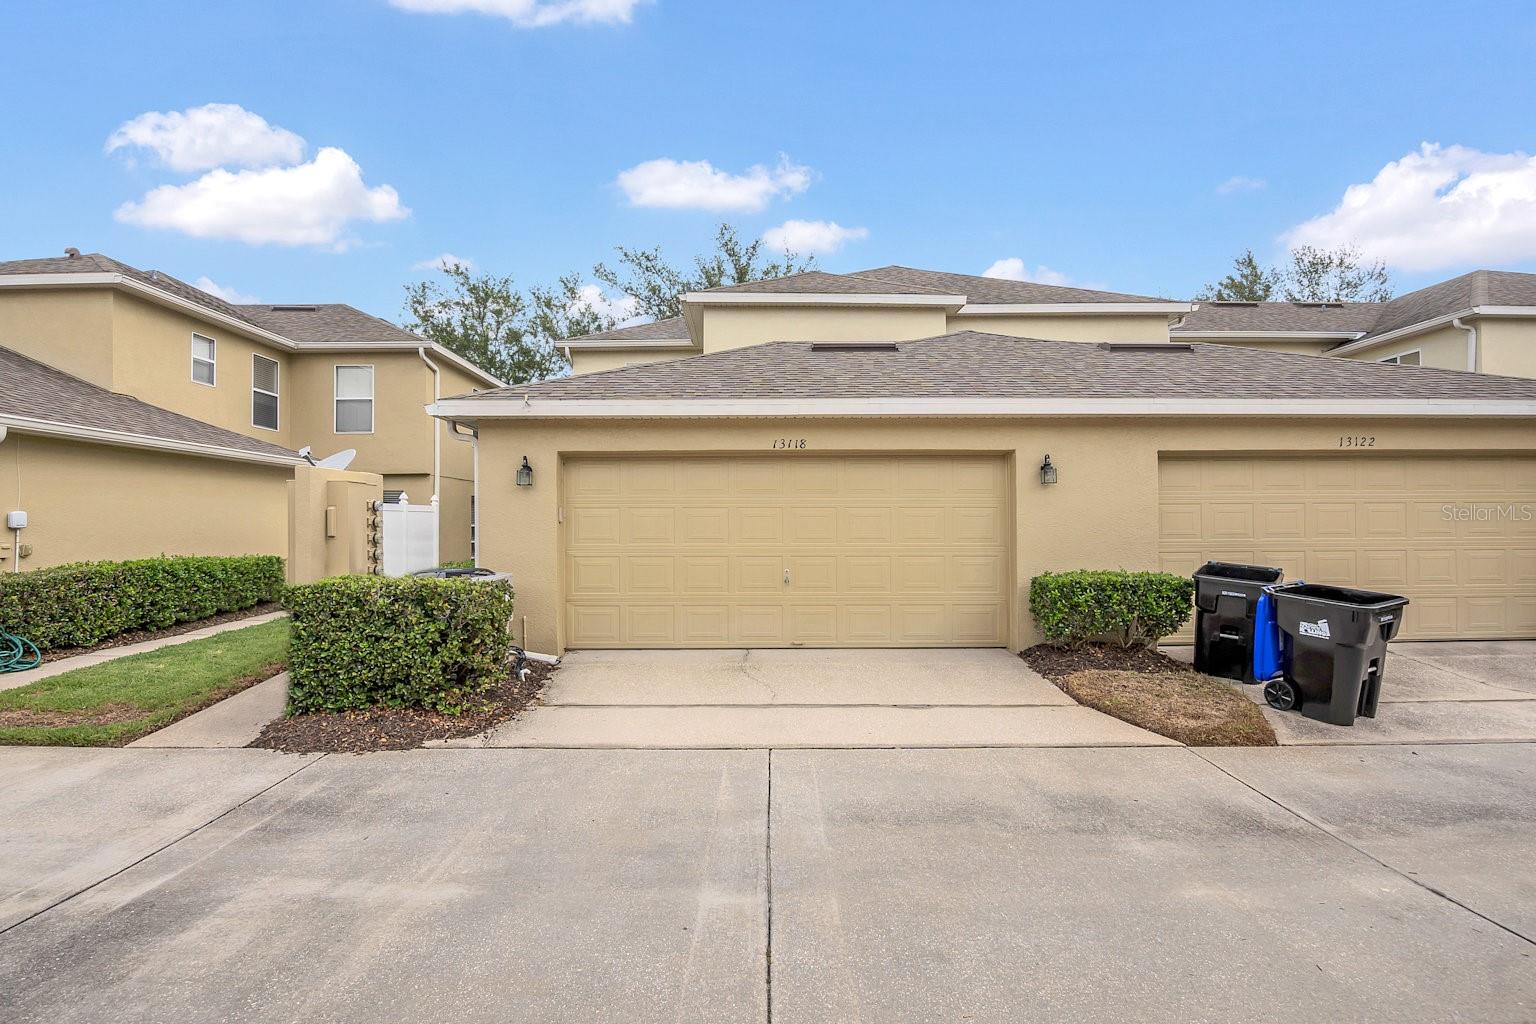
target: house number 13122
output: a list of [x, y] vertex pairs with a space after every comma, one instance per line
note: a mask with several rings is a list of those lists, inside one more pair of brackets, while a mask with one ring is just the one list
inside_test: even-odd
[[1366, 435], [1344, 435], [1339, 438], [1339, 447], [1354, 448], [1360, 448], [1375, 447], [1376, 439], [1374, 436]]
[[777, 450], [785, 449], [802, 450], [807, 448], [807, 439], [783, 438], [775, 438], [771, 444], [771, 448]]

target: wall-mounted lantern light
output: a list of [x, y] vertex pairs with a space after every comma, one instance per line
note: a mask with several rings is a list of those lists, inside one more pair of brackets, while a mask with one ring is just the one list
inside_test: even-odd
[[526, 455], [522, 459], [522, 463], [516, 472], [516, 485], [520, 487], [531, 487], [533, 480], [533, 470]]
[[1058, 482], [1058, 474], [1056, 466], [1053, 465], [1050, 455], [1046, 454], [1043, 462], [1040, 467], [1040, 477], [1042, 485], [1052, 485]]

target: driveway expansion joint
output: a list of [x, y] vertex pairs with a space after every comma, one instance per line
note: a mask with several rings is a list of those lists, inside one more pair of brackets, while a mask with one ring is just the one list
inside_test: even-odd
[[1272, 796], [1203, 755], [1198, 748], [1186, 747], [1194, 756], [1263, 799], [1334, 840], [1419, 888], [1444, 900], [1512, 936], [1532, 946], [1536, 946], [1536, 939], [1479, 911], [1444, 891], [1428, 884], [1413, 875], [1392, 865], [1345, 838], [1325, 824]]

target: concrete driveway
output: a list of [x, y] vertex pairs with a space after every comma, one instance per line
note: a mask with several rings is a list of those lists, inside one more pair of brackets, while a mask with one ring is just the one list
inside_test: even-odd
[[[1233, 684], [1263, 708], [1282, 745], [1375, 744], [1536, 741], [1536, 641], [1481, 641], [1477, 642], [1408, 642], [1390, 644], [1377, 719], [1358, 719], [1353, 727], [1342, 728], [1304, 718], [1298, 714], [1277, 712], [1264, 705], [1261, 687]], [[1192, 661], [1192, 647], [1169, 647], [1164, 652], [1187, 662]]]
[[952, 750], [591, 750], [469, 749], [310, 758], [243, 750], [0, 750], [0, 1004], [7, 1024], [113, 1021], [791, 1021], [1228, 1021], [1354, 1022], [1529, 1021], [1536, 1016], [1536, 744], [1205, 751], [1171, 748]]
[[1166, 745], [1173, 742], [1079, 705], [1009, 652], [1000, 649], [838, 650], [755, 650], [595, 651], [569, 653], [539, 705], [485, 736], [450, 742], [451, 746], [570, 748], [760, 748], [961, 747]]

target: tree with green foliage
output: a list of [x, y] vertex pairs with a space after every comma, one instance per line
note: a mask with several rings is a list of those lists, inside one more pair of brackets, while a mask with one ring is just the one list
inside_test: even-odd
[[605, 285], [635, 299], [637, 315], [657, 320], [681, 316], [682, 296], [691, 291], [780, 277], [815, 269], [814, 255], [801, 260], [798, 254], [786, 250], [778, 260], [763, 257], [761, 239], [747, 243], [742, 241], [736, 228], [723, 223], [717, 228], [714, 251], [694, 258], [692, 268], [681, 269], [668, 263], [657, 247], [646, 249], [617, 248], [619, 268], [614, 269], [601, 262], [594, 267], [594, 276]]
[[1251, 248], [1234, 260], [1233, 271], [1216, 283], [1208, 285], [1195, 297], [1197, 301], [1227, 301], [1258, 302], [1269, 301], [1274, 297], [1278, 283], [1275, 271], [1261, 267], [1258, 263]]
[[544, 331], [566, 323], [553, 309], [566, 283], [555, 290], [536, 290], [531, 304], [516, 288], [511, 277], [475, 273], [461, 263], [442, 266], [447, 282], [422, 281], [407, 286], [406, 328], [451, 350], [492, 375], [510, 383], [524, 383], [561, 375], [570, 367], [555, 339]]
[[1348, 245], [1328, 250], [1304, 244], [1290, 250], [1287, 265], [1268, 268], [1260, 266], [1250, 248], [1234, 260], [1232, 273], [1213, 284], [1207, 285], [1196, 297], [1197, 301], [1383, 302], [1393, 298], [1391, 275], [1382, 261], [1367, 262], [1357, 248]]
[[1360, 250], [1352, 246], [1342, 246], [1335, 249], [1323, 249], [1303, 244], [1290, 251], [1290, 265], [1281, 271], [1282, 289], [1285, 300], [1296, 302], [1385, 302], [1393, 297], [1391, 275], [1382, 261], [1366, 262]]

